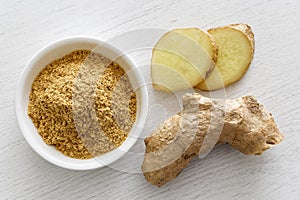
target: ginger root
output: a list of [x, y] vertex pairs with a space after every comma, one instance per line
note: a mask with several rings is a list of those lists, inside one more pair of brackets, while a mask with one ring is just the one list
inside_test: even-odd
[[237, 99], [229, 100], [217, 100], [204, 97], [199, 94], [186, 94], [183, 98], [183, 111], [168, 119], [155, 130], [150, 137], [145, 139], [146, 151], [142, 167], [143, 172], [146, 180], [152, 184], [160, 187], [178, 176], [180, 173], [192, 159], [199, 154], [206, 153], [217, 143], [227, 143], [237, 150], [247, 155], [260, 155], [264, 151], [277, 144], [282, 140], [283, 136], [277, 127], [271, 113], [267, 112], [262, 105], [258, 103], [255, 97], [251, 96], [245, 96]]

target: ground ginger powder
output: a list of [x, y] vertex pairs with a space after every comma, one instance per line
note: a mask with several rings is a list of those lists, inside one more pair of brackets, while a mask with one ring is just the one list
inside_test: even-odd
[[77, 50], [59, 59], [55, 60], [46, 66], [38, 75], [33, 82], [28, 107], [28, 113], [39, 133], [46, 144], [53, 145], [66, 156], [79, 159], [88, 159], [109, 152], [121, 145], [126, 139], [131, 129], [136, 117], [136, 96], [124, 71], [118, 64], [99, 54], [86, 50]]

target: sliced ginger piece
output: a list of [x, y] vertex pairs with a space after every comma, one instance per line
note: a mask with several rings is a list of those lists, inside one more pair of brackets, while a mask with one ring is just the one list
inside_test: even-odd
[[230, 85], [240, 80], [244, 75], [248, 69], [253, 58], [254, 50], [254, 35], [251, 29], [251, 27], [246, 24], [234, 24], [232, 25], [211, 29], [207, 31], [213, 36], [217, 43], [219, 49], [218, 54], [217, 60], [215, 68], [207, 79], [203, 82], [196, 86], [196, 88], [207, 91], [220, 89]]
[[210, 34], [197, 28], [186, 28], [184, 29], [176, 29], [169, 32], [162, 36], [153, 49], [151, 64], [151, 75], [154, 89], [168, 91], [174, 91], [192, 88], [204, 80], [213, 69], [217, 56], [217, 47], [214, 40]]

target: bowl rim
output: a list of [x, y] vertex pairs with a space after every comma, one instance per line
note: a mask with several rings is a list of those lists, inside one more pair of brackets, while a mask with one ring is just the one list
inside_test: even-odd
[[[143, 127], [145, 125], [148, 112], [149, 98], [145, 80], [143, 75], [132, 58], [127, 54], [108, 42], [99, 39], [95, 37], [88, 36], [82, 35], [77, 35], [63, 38], [52, 42], [42, 48], [34, 54], [26, 64], [20, 76], [16, 87], [15, 102], [15, 111], [17, 119], [18, 125], [21, 131], [23, 136], [31, 148], [39, 155], [49, 162], [57, 166], [68, 169], [77, 170], [89, 170], [103, 167], [108, 165], [114, 162], [123, 156], [136, 142], [142, 131], [142, 129], [132, 137], [127, 137], [121, 146], [112, 151], [94, 158], [81, 160], [72, 158], [61, 154], [68, 159], [79, 161], [77, 165], [66, 162], [60, 160], [46, 152], [39, 146], [34, 142], [33, 136], [34, 132], [28, 132], [24, 126], [25, 122], [22, 122], [24, 112], [23, 111], [22, 100], [23, 102], [22, 92], [25, 87], [27, 78], [30, 74], [30, 70], [34, 67], [36, 62], [40, 60], [42, 56], [47, 54], [60, 47], [57, 47], [63, 43], [68, 44], [76, 42], [87, 42], [94, 43], [97, 47], [101, 45], [113, 51], [124, 58], [122, 58], [130, 67], [130, 69], [135, 69], [138, 76], [134, 77], [144, 84], [140, 87], [141, 101], [141, 113], [138, 120], [135, 121], [132, 131], [136, 125], [137, 121], [139, 122], [139, 126]], [[122, 150], [116, 153], [114, 158], [109, 160], [109, 162], [103, 163], [96, 158], [101, 158], [101, 156], [113, 153], [114, 151], [118, 151], [121, 147]], [[123, 144], [130, 139], [129, 147], [122, 148]], [[24, 114], [28, 117], [27, 113]]]

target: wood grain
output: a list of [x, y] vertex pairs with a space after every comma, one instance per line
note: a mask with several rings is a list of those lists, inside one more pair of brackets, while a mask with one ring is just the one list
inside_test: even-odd
[[[60, 0], [46, 1], [30, 0], [24, 1], [16, 0], [6, 1], [2, 0], [0, 4], [0, 89], [0, 156], [1, 160], [0, 171], [0, 199], [160, 199], [296, 199], [300, 199], [300, 109], [299, 104], [300, 72], [298, 59], [300, 50], [299, 24], [300, 16], [300, 4], [298, 0], [276, 1], [262, 1], [256, 0], [247, 2], [241, 0], [225, 1], [221, 0], [147, 1], [124, 0], [100, 1], [93, 0], [83, 1]], [[234, 98], [247, 94], [253, 94], [272, 112], [285, 138], [282, 143], [260, 156], [244, 156], [225, 145], [217, 146], [206, 158], [193, 160], [177, 179], [159, 189], [146, 182], [142, 174], [123, 172], [109, 167], [90, 171], [71, 171], [54, 166], [37, 155], [25, 141], [17, 125], [14, 107], [15, 90], [17, 82], [26, 63], [40, 48], [57, 39], [74, 35], [91, 35], [106, 40], [130, 30], [149, 27], [158, 27], [164, 29], [184, 27], [200, 27], [204, 29], [239, 22], [247, 23], [252, 26], [256, 40], [255, 58], [245, 77], [239, 82], [226, 89], [227, 98]], [[152, 125], [181, 108], [175, 98], [160, 93], [156, 93], [150, 88], [151, 114]], [[150, 50], [133, 56], [140, 65], [144, 65], [144, 77], [150, 77], [147, 66]], [[132, 151], [143, 152], [143, 143], [141, 138]], [[125, 164], [138, 162], [129, 157], [118, 162]], [[142, 136], [148, 135], [153, 127], [147, 126]], [[160, 105], [170, 106], [162, 112]], [[138, 171], [139, 166], [128, 166], [133, 167], [132, 171]], [[169, 99], [174, 99], [172, 104]], [[112, 167], [118, 167], [117, 163]]]

